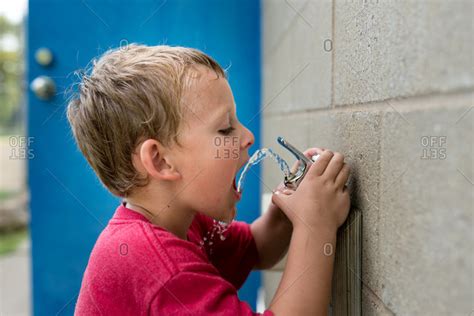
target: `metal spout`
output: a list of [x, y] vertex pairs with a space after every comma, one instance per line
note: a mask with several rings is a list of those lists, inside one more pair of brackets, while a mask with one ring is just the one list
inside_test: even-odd
[[289, 188], [296, 190], [299, 184], [303, 179], [309, 169], [310, 165], [315, 161], [316, 161], [319, 155], [314, 155], [311, 160], [307, 157], [300, 151], [292, 145], [282, 137], [277, 138], [278, 143], [288, 150], [295, 156], [298, 161], [298, 165], [297, 169], [294, 173], [292, 172], [287, 176], [285, 176], [284, 185]]

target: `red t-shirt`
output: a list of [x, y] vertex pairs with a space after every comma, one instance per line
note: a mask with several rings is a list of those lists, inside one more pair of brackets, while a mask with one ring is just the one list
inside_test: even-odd
[[[237, 292], [258, 260], [258, 252], [248, 223], [234, 221], [223, 234], [223, 238], [213, 230], [213, 219], [199, 213], [194, 218], [187, 235], [188, 240], [183, 240], [166, 230], [150, 223], [143, 215], [120, 205], [104, 230], [100, 235], [91, 254], [82, 282], [81, 288], [76, 306], [75, 315], [224, 315], [261, 315], [252, 311], [247, 303], [239, 300]], [[265, 311], [264, 315], [273, 315], [272, 311]]]

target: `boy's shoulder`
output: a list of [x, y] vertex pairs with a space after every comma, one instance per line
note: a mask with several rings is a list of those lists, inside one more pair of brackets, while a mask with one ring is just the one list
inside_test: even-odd
[[110, 271], [111, 276], [116, 279], [122, 275], [127, 279], [131, 275], [142, 276], [148, 279], [150, 274], [158, 275], [160, 284], [183, 270], [205, 269], [214, 268], [209, 263], [206, 253], [199, 243], [202, 238], [202, 230], [206, 224], [199, 215], [195, 218], [188, 234], [189, 241], [181, 240], [169, 232], [152, 224], [142, 215], [128, 209], [121, 205], [117, 209], [113, 217], [98, 238], [90, 256], [87, 269], [89, 273], [99, 273], [103, 275], [105, 271]]

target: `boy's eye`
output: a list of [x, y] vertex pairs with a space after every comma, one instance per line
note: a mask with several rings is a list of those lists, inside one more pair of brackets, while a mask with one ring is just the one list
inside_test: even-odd
[[229, 135], [233, 130], [234, 132], [235, 128], [231, 126], [225, 129], [221, 130], [218, 131], [218, 132], [224, 135]]

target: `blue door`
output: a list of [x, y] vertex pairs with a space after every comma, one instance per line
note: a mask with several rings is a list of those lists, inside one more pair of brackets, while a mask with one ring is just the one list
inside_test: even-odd
[[[75, 80], [73, 72], [80, 68], [85, 68], [89, 61], [109, 48], [135, 42], [151, 45], [164, 44], [196, 47], [211, 55], [224, 67], [231, 65], [229, 80], [234, 92], [239, 119], [252, 130], [256, 137], [256, 143], [253, 148], [259, 148], [260, 117], [253, 117], [258, 113], [260, 100], [260, 5], [258, 0], [251, 1], [233, 0], [223, 1], [147, 0], [125, 1], [99, 0], [29, 0], [28, 42], [28, 82], [32, 81], [39, 76], [48, 76], [55, 82], [57, 94], [50, 100], [42, 100], [30, 91], [28, 110], [28, 133], [32, 140], [30, 145], [35, 157], [29, 161], [29, 177], [31, 220], [33, 287], [33, 310], [35, 315], [72, 315], [88, 257], [97, 237], [112, 215], [119, 201], [103, 188], [76, 147], [72, 137], [65, 114], [67, 96], [63, 93]], [[246, 195], [238, 206], [240, 210], [238, 219], [252, 222], [259, 213], [259, 182], [250, 176], [246, 183]], [[254, 272], [238, 294], [255, 309], [256, 292], [260, 284], [260, 274]], [[39, 65], [34, 54], [42, 47], [48, 48], [54, 55], [52, 63], [48, 66]]]

